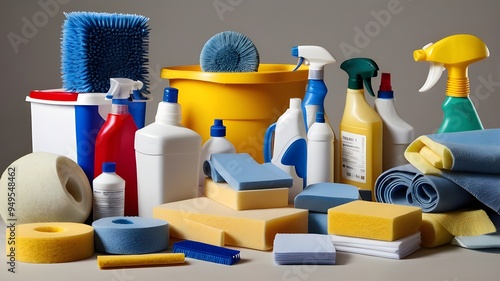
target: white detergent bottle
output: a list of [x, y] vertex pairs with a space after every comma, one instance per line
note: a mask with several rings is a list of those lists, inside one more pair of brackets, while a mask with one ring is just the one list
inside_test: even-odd
[[210, 128], [210, 137], [203, 145], [201, 151], [201, 161], [199, 175], [199, 188], [198, 195], [201, 196], [204, 194], [203, 190], [205, 178], [206, 177], [203, 171], [203, 165], [204, 161], [209, 160], [212, 154], [221, 153], [236, 153], [235, 147], [226, 137], [226, 128], [223, 124], [223, 119], [214, 119], [214, 124]]
[[307, 186], [315, 183], [328, 182], [334, 182], [334, 144], [335, 136], [331, 126], [327, 123], [325, 121], [324, 113], [320, 111], [317, 114], [316, 120], [309, 129], [307, 133]]
[[135, 137], [135, 145], [137, 166], [138, 186], [139, 217], [152, 217], [154, 207], [162, 204], [196, 197], [198, 189], [198, 179], [200, 163], [202, 141], [200, 135], [194, 131], [181, 125], [181, 106], [177, 102], [178, 92], [176, 88], [167, 87], [164, 91], [163, 101], [159, 103], [156, 116], [154, 122], [137, 131]]
[[382, 166], [384, 171], [397, 166], [403, 165], [408, 163], [404, 156], [404, 152], [409, 144], [414, 140], [414, 128], [400, 117], [395, 107], [394, 96], [391, 85], [391, 78], [390, 73], [382, 73], [381, 82], [377, 97], [374, 103], [374, 107], [381, 118], [383, 122], [383, 162]]
[[[307, 157], [307, 138], [300, 98], [291, 98], [289, 108], [278, 118], [277, 122], [273, 124], [267, 129], [264, 140], [264, 161], [272, 163], [286, 172], [293, 178], [293, 185], [289, 191], [289, 203], [293, 204], [295, 196], [299, 194], [303, 189], [306, 181]], [[274, 142], [271, 141], [274, 132]], [[272, 149], [273, 153], [271, 155], [271, 145], [273, 144]]]
[[124, 216], [125, 198], [125, 180], [116, 173], [116, 162], [104, 162], [102, 165], [102, 173], [93, 180], [93, 219], [94, 221], [105, 217]]

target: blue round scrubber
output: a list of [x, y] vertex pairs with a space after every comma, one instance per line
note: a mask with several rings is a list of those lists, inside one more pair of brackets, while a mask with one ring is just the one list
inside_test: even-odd
[[215, 35], [208, 40], [202, 49], [200, 56], [200, 64], [202, 71], [209, 72], [256, 72], [259, 66], [260, 60], [259, 54], [253, 42], [247, 37], [239, 32], [231, 31], [225, 31]]
[[142, 254], [158, 252], [168, 249], [169, 239], [169, 230], [167, 222], [160, 219], [140, 217], [131, 217], [119, 216], [117, 217], [110, 217], [102, 218], [93, 222], [94, 234], [95, 250], [101, 252], [112, 254]]

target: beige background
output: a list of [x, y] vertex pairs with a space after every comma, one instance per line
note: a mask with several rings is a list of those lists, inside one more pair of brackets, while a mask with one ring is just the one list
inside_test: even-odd
[[[354, 1], [300, 0], [201, 0], [166, 1], [162, 0], [133, 1], [129, 0], [88, 1], [76, 0], [45, 0], [31, 1], [3, 0], [0, 4], [2, 14], [0, 27], [2, 36], [0, 53], [2, 66], [0, 116], [1, 120], [0, 153], [0, 170], [4, 169], [13, 161], [31, 151], [30, 106], [24, 99], [30, 90], [61, 87], [60, 58], [61, 25], [64, 19], [63, 11], [99, 11], [142, 14], [150, 18], [150, 68], [152, 93], [156, 101], [160, 101], [163, 87], [168, 86], [168, 81], [159, 78], [160, 67], [178, 65], [197, 64], [202, 45], [213, 35], [224, 30], [235, 30], [243, 33], [252, 39], [259, 50], [262, 63], [295, 63], [296, 59], [290, 55], [290, 48], [295, 45], [308, 44], [320, 45], [328, 49], [336, 58], [338, 62], [325, 68], [325, 78], [329, 91], [326, 101], [327, 113], [336, 133], [343, 110], [347, 80], [346, 74], [339, 68], [341, 62], [350, 57], [365, 56], [375, 60], [382, 71], [392, 73], [397, 107], [401, 116], [414, 126], [417, 135], [431, 133], [438, 129], [442, 116], [440, 106], [445, 97], [446, 72], [434, 88], [426, 93], [417, 93], [427, 77], [428, 63], [413, 61], [412, 51], [454, 33], [472, 33], [483, 39], [492, 53], [489, 58], [472, 65], [469, 70], [471, 95], [485, 127], [491, 128], [500, 126], [498, 109], [500, 105], [500, 42], [498, 32], [500, 21], [498, 0], [463, 1], [401, 0]], [[147, 123], [152, 122], [156, 109], [156, 102], [148, 108]], [[16, 45], [10, 39], [14, 34], [24, 39]], [[380, 75], [373, 80], [374, 88], [378, 88]], [[28, 23], [34, 25], [35, 29], [27, 30]], [[368, 101], [373, 104], [373, 98], [367, 96]]]

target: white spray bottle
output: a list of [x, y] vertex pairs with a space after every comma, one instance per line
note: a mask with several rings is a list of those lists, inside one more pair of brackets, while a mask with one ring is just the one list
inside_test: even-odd
[[[289, 191], [289, 203], [293, 203], [295, 196], [299, 194], [303, 189], [306, 181], [307, 157], [307, 138], [301, 105], [301, 98], [291, 98], [289, 108], [278, 118], [277, 122], [273, 124], [267, 129], [264, 140], [264, 161], [272, 163], [288, 173], [293, 179], [293, 185]], [[274, 132], [274, 144], [271, 140]], [[273, 152], [271, 155], [271, 146], [273, 144]]]
[[335, 58], [324, 48], [320, 46], [308, 45], [303, 45], [301, 46], [294, 46], [292, 49], [292, 56], [300, 58], [296, 68], [297, 70], [305, 61], [309, 66], [308, 82], [304, 98], [302, 104], [302, 108], [307, 132], [310, 127], [315, 121], [317, 112], [325, 112], [324, 106], [324, 102], [327, 92], [327, 88], [323, 80], [324, 74], [324, 65], [331, 64], [336, 62]]

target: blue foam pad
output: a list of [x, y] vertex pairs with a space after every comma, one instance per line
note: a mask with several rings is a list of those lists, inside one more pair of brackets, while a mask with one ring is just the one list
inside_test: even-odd
[[248, 153], [229, 153], [227, 154], [212, 154], [210, 160], [211, 168], [216, 170], [217, 173], [233, 188], [237, 190], [249, 190], [270, 188], [291, 187], [293, 184], [293, 178], [287, 173], [271, 163], [258, 164]]
[[295, 197], [294, 202], [295, 208], [306, 209], [310, 211], [322, 213], [327, 213], [328, 209], [340, 205], [353, 201], [358, 200], [360, 195], [357, 187], [348, 184], [334, 183], [318, 183], [309, 185], [300, 193]]
[[322, 234], [328, 234], [328, 214], [324, 213], [312, 212], [310, 210], [308, 217], [308, 231], [309, 233]]
[[161, 219], [138, 217], [127, 217], [121, 216], [119, 217], [108, 217], [97, 220], [92, 223], [94, 230], [94, 242], [96, 251], [112, 254], [142, 254], [158, 252], [168, 249], [169, 233], [168, 223]]

